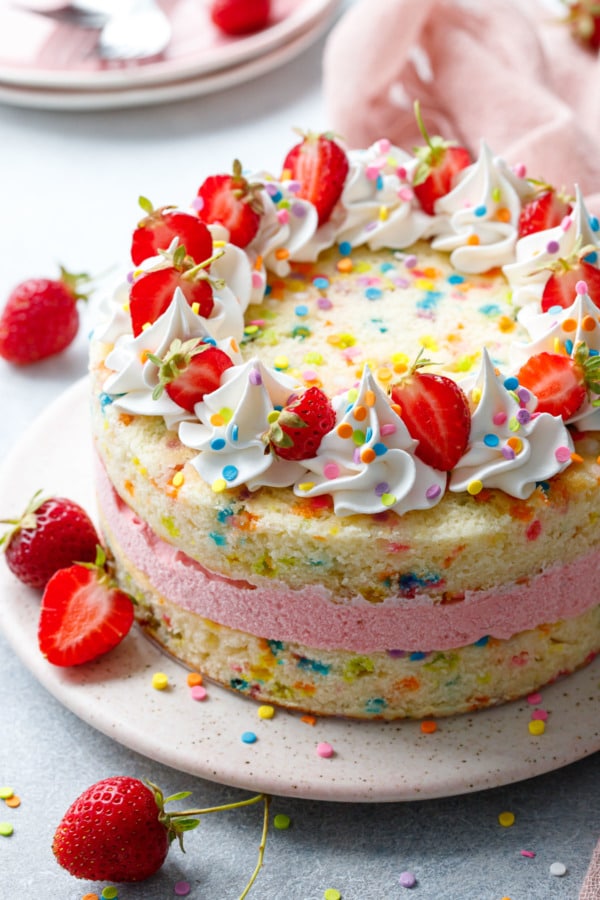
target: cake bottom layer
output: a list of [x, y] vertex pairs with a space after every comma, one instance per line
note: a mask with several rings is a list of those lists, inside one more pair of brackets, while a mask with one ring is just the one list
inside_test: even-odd
[[113, 556], [117, 580], [136, 600], [136, 618], [142, 629], [182, 663], [203, 673], [208, 678], [256, 700], [320, 715], [335, 715], [366, 719], [418, 718], [450, 715], [495, 705], [524, 696], [590, 662], [600, 650], [600, 604], [572, 618], [520, 632], [505, 640], [490, 638], [456, 649], [428, 653], [393, 651], [374, 652], [363, 655], [343, 650], [319, 650], [297, 643], [272, 640], [227, 627], [179, 607], [158, 592], [144, 573], [136, 569], [124, 554], [106, 522], [101, 522], [108, 548]]

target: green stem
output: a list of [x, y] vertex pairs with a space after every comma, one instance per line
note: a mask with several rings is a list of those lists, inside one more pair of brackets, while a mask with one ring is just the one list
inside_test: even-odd
[[258, 857], [255, 868], [244, 890], [240, 896], [239, 900], [244, 900], [248, 895], [256, 879], [263, 864], [265, 850], [267, 838], [269, 819], [269, 811], [270, 799], [269, 795], [258, 795], [263, 797], [264, 801], [263, 824], [261, 839], [259, 846]]
[[186, 818], [192, 816], [198, 816], [214, 812], [225, 811], [251, 805], [263, 801], [267, 802], [271, 799], [266, 795], [261, 793], [245, 800], [235, 802], [208, 808], [191, 810], [170, 812], [168, 817], [172, 820], [179, 818]]

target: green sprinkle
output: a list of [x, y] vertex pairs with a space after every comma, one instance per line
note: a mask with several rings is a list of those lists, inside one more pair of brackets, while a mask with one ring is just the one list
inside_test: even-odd
[[338, 890], [334, 888], [330, 888], [325, 890], [324, 895], [323, 893], [324, 900], [341, 900], [342, 896]]
[[13, 788], [6, 786], [0, 786], [0, 799], [5, 800], [11, 798], [14, 794]]
[[279, 830], [285, 830], [289, 828], [291, 823], [291, 820], [289, 816], [285, 814], [277, 814], [274, 818], [273, 823], [275, 828]]
[[0, 822], [0, 836], [8, 836], [12, 835], [14, 830], [12, 824], [5, 822]]
[[101, 897], [105, 900], [115, 900], [118, 896], [118, 891], [117, 887], [113, 886], [106, 886], [102, 891]]

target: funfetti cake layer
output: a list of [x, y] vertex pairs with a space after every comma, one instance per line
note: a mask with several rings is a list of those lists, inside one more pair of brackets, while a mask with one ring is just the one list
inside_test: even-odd
[[[540, 303], [552, 261], [584, 251], [593, 264], [598, 230], [578, 194], [569, 217], [555, 227], [517, 240], [518, 217], [534, 188], [482, 146], [481, 155], [427, 216], [409, 189], [413, 160], [382, 142], [353, 155], [340, 199], [330, 219], [322, 225], [293, 182], [261, 175], [263, 211], [257, 237], [243, 250], [229, 243], [227, 229], [214, 224], [210, 276], [215, 308], [203, 317], [177, 289], [165, 312], [133, 336], [127, 307], [129, 287], [119, 289], [92, 341], [93, 427], [98, 459], [97, 484], [102, 525], [120, 580], [137, 599], [139, 623], [174, 655], [229, 687], [264, 700], [321, 713], [390, 718], [459, 712], [516, 698], [589, 661], [600, 648], [600, 609], [591, 589], [600, 569], [600, 529], [597, 512], [600, 440], [598, 412], [592, 388], [568, 421], [538, 409], [538, 398], [515, 377], [526, 360], [543, 352], [570, 357], [583, 343], [593, 358], [600, 348], [598, 309], [581, 282], [569, 306], [542, 313]], [[419, 351], [432, 361], [424, 370], [439, 372], [459, 383], [469, 404], [470, 432], [464, 451], [447, 472], [425, 463], [389, 388], [405, 374]], [[175, 341], [205, 342], [231, 358], [217, 385], [187, 411], [161, 390], [157, 363]], [[330, 399], [333, 422], [312, 456], [288, 460], [278, 455], [268, 437], [283, 408], [314, 386]], [[175, 246], [144, 263], [135, 280], [171, 264]]]

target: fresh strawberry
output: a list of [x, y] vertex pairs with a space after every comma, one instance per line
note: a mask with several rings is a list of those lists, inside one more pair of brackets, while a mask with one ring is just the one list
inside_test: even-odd
[[234, 160], [232, 174], [218, 174], [210, 176], [204, 181], [198, 190], [198, 217], [207, 224], [220, 224], [228, 230], [230, 242], [241, 248], [246, 247], [252, 240], [258, 231], [263, 207], [260, 195], [262, 185], [249, 183], [242, 173], [242, 167], [239, 160]]
[[79, 564], [58, 570], [48, 581], [42, 599], [38, 629], [38, 641], [41, 652], [51, 664], [63, 667], [82, 664], [101, 656], [119, 644], [129, 631], [133, 622], [134, 608], [130, 596], [118, 589], [105, 568], [106, 559], [103, 549], [98, 545], [95, 562]]
[[349, 164], [346, 152], [329, 133], [317, 134], [309, 133], [303, 136], [303, 140], [289, 151], [284, 161], [282, 178], [298, 182], [300, 187], [295, 196], [313, 203], [317, 211], [319, 226], [328, 221], [341, 195], [349, 169]]
[[442, 375], [418, 371], [429, 362], [419, 356], [412, 367], [399, 383], [392, 386], [391, 399], [399, 408], [399, 413], [412, 437], [419, 442], [414, 452], [417, 457], [430, 466], [441, 471], [450, 471], [466, 451], [470, 435], [471, 418], [468, 400], [461, 388], [451, 379]]
[[16, 365], [27, 365], [62, 352], [72, 343], [78, 331], [79, 325], [78, 300], [87, 299], [87, 295], [80, 291], [80, 287], [91, 279], [85, 274], [74, 275], [61, 268], [60, 279], [31, 278], [16, 286], [9, 296], [5, 307], [0, 318], [0, 356]]
[[517, 374], [518, 382], [533, 393], [538, 401], [536, 412], [545, 412], [567, 420], [579, 410], [589, 392], [600, 395], [600, 356], [591, 355], [586, 345], [582, 343], [577, 347], [573, 356], [542, 352], [531, 357], [521, 368]]
[[235, 36], [248, 34], [265, 28], [268, 24], [271, 12], [271, 0], [212, 0], [209, 10], [212, 21], [224, 33]]
[[212, 257], [195, 266], [186, 255], [185, 248], [178, 246], [173, 258], [173, 265], [143, 273], [134, 282], [131, 289], [129, 303], [132, 328], [134, 336], [140, 334], [146, 325], [154, 323], [168, 308], [173, 298], [176, 288], [180, 288], [190, 306], [196, 305], [199, 316], [208, 317], [214, 308], [212, 281], [208, 273], [209, 264], [217, 257]]
[[198, 339], [192, 339], [184, 343], [175, 338], [164, 358], [149, 354], [148, 358], [159, 367], [159, 381], [153, 393], [153, 398], [158, 400], [164, 389], [174, 402], [190, 412], [194, 412], [194, 406], [203, 399], [204, 395], [210, 393], [219, 387], [222, 373], [233, 365], [231, 358], [219, 348]]
[[277, 419], [272, 424], [266, 436], [272, 450], [278, 457], [288, 460], [308, 459], [315, 456], [324, 435], [335, 426], [335, 413], [327, 396], [318, 387], [311, 387], [281, 410]]
[[9, 525], [11, 529], [0, 538], [0, 546], [4, 551], [8, 567], [19, 580], [33, 588], [43, 589], [56, 571], [77, 562], [94, 562], [96, 555], [96, 550], [99, 540], [95, 527], [82, 507], [73, 501], [62, 497], [45, 498], [38, 491], [31, 500], [20, 519], [1, 520], [0, 524]]
[[147, 214], [138, 224], [132, 238], [131, 257], [134, 264], [139, 265], [145, 260], [158, 254], [159, 250], [167, 250], [175, 237], [180, 244], [185, 247], [186, 254], [190, 256], [195, 263], [199, 263], [211, 256], [213, 247], [211, 234], [206, 227], [196, 216], [166, 207], [155, 209], [146, 198], [140, 197], [140, 205]]
[[558, 192], [550, 186], [540, 182], [536, 195], [524, 205], [521, 211], [518, 227], [518, 238], [534, 233], [553, 228], [559, 225], [572, 208], [568, 198]]
[[583, 259], [570, 261], [561, 259], [554, 268], [544, 288], [541, 301], [541, 308], [544, 313], [554, 307], [568, 308], [572, 305], [576, 297], [576, 286], [579, 281], [586, 281], [588, 294], [596, 306], [600, 307], [600, 269]]
[[472, 163], [471, 156], [466, 148], [437, 136], [430, 137], [421, 118], [420, 106], [417, 100], [415, 104], [415, 115], [426, 146], [414, 148], [415, 155], [419, 162], [414, 174], [413, 183], [413, 190], [423, 210], [430, 215], [434, 214], [436, 201], [450, 192], [454, 185], [457, 174]]
[[166, 812], [166, 803], [187, 798], [190, 794], [186, 791], [165, 798], [160, 788], [151, 782], [145, 783], [136, 778], [125, 776], [111, 776], [91, 785], [70, 805], [55, 831], [52, 847], [57, 862], [75, 877], [93, 881], [138, 882], [147, 879], [158, 871], [166, 859], [171, 842], [176, 839], [183, 850], [183, 834], [198, 827], [202, 815], [263, 803], [263, 833], [256, 867], [241, 896], [247, 897], [262, 865], [267, 834], [270, 799], [268, 795], [258, 794], [243, 800], [209, 808]]
[[596, 51], [600, 50], [600, 4], [595, 0], [579, 0], [575, 2], [567, 0], [568, 12], [566, 19], [574, 38], [586, 46]]

